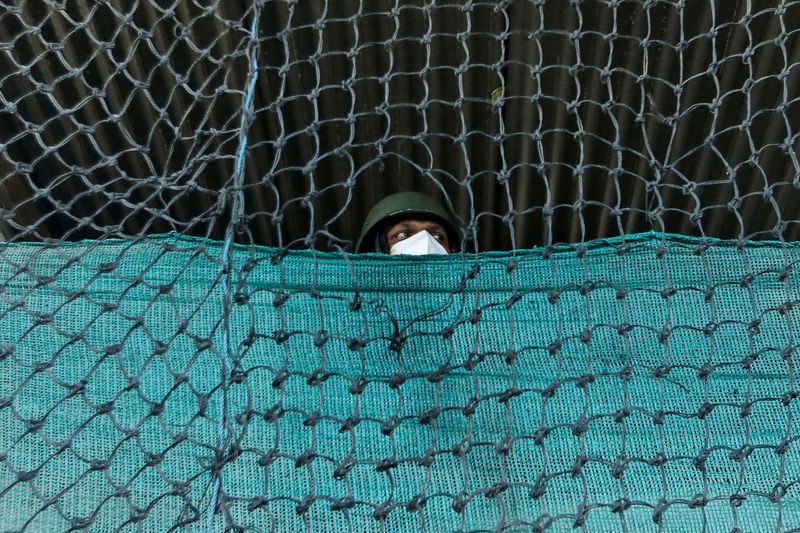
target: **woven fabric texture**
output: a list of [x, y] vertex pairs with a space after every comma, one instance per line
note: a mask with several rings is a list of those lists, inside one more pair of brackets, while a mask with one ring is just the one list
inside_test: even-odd
[[[643, 233], [622, 239], [520, 252], [427, 258], [332, 254], [234, 246], [228, 273], [223, 243], [172, 235], [52, 246], [20, 243], [5, 246], [1, 258], [3, 327], [0, 331], [0, 486], [0, 530], [58, 531], [84, 527], [94, 531], [240, 528], [244, 531], [414, 531], [570, 530], [607, 531], [789, 530], [800, 527], [798, 409], [794, 364], [798, 245], [740, 244]], [[231, 308], [225, 313], [225, 276], [234, 280]], [[213, 496], [211, 478], [221, 480]]]

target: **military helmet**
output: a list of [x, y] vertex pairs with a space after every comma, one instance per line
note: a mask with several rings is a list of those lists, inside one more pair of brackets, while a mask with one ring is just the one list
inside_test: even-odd
[[453, 248], [458, 248], [461, 239], [456, 229], [457, 225], [447, 209], [434, 199], [426, 194], [418, 192], [402, 192], [388, 196], [377, 203], [368, 214], [365, 220], [355, 248], [357, 253], [377, 251], [377, 239], [381, 231], [386, 231], [390, 225], [397, 221], [415, 216], [432, 220], [442, 225], [447, 233], [448, 240]]

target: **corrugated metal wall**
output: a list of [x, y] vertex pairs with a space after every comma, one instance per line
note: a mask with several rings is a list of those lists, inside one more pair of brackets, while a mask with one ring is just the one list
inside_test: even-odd
[[[262, 244], [328, 247], [354, 238], [371, 204], [388, 193], [409, 189], [425, 190], [444, 199], [476, 234], [480, 250], [582, 240], [652, 229], [711, 236], [798, 239], [800, 97], [800, 1], [627, 0], [395, 1], [382, 0], [272, 1], [261, 3], [259, 19], [259, 74], [245, 176], [245, 218], [238, 239]], [[21, 3], [0, 3], [0, 201], [5, 211], [3, 232], [15, 239], [103, 237], [169, 231], [222, 237], [230, 206], [219, 201], [231, 187], [247, 70], [248, 31], [255, 9], [250, 2], [29, 0]]]

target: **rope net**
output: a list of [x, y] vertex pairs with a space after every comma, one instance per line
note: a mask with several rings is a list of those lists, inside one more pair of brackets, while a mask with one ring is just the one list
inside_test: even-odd
[[[0, 154], [0, 530], [471, 531], [561, 530], [612, 531], [787, 531], [800, 529], [800, 455], [794, 331], [798, 298], [800, 167], [797, 145], [800, 111], [800, 2], [688, 0], [318, 1], [0, 0]], [[362, 222], [377, 199], [404, 190], [425, 191], [443, 203], [459, 223], [460, 252], [441, 256], [352, 254]]]

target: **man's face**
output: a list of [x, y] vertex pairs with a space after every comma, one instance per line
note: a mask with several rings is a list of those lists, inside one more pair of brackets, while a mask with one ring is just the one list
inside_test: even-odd
[[429, 220], [412, 218], [399, 221], [390, 227], [387, 232], [387, 241], [390, 248], [399, 242], [408, 238], [421, 231], [425, 230], [446, 249], [451, 250], [446, 231], [440, 224]]

